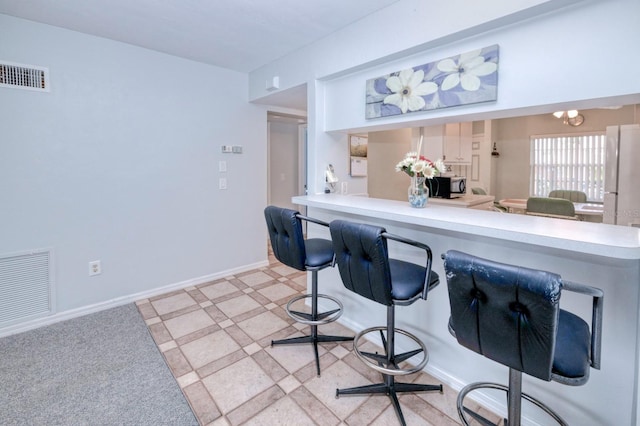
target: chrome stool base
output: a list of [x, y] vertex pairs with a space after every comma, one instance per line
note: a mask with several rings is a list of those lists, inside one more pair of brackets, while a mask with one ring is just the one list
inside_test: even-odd
[[[457, 402], [457, 409], [460, 419], [465, 426], [470, 426], [470, 417], [478, 423], [487, 426], [497, 426], [501, 423], [496, 424], [477, 413], [465, 407], [464, 406], [464, 400], [470, 392], [480, 389], [491, 389], [502, 390], [509, 396], [509, 387], [504, 385], [488, 382], [478, 382], [467, 385], [463, 388], [458, 395]], [[518, 395], [513, 395], [518, 397], [520, 396], [524, 399], [535, 405], [545, 412], [559, 424], [563, 426], [569, 425], [556, 413], [540, 401], [525, 393]], [[515, 411], [511, 416], [513, 420], [504, 419], [504, 426], [520, 426], [520, 402], [518, 401]]]
[[[362, 331], [355, 336], [353, 345], [356, 356], [369, 367], [383, 374], [396, 376], [399, 375], [407, 375], [419, 372], [425, 367], [428, 361], [428, 352], [425, 344], [414, 335], [402, 329], [397, 328], [393, 331], [408, 337], [419, 345], [421, 349], [418, 349], [394, 356], [391, 365], [382, 366], [389, 363], [387, 359], [387, 354], [381, 355], [360, 351], [359, 347], [360, 339], [366, 335], [373, 332], [379, 331], [383, 344], [386, 349], [386, 341], [383, 331], [387, 331], [387, 327], [372, 327]], [[413, 367], [400, 369], [397, 364], [418, 354], [423, 353], [423, 358], [420, 363]]]
[[[401, 383], [395, 382], [395, 376], [412, 374], [421, 371], [428, 362], [428, 353], [425, 344], [411, 333], [401, 329], [392, 329], [391, 334], [386, 340], [383, 331], [389, 331], [389, 327], [373, 327], [364, 330], [356, 335], [354, 339], [354, 350], [358, 358], [363, 361], [366, 365], [382, 374], [384, 382], [375, 384], [336, 390], [336, 399], [341, 395], [386, 394], [391, 399], [394, 409], [401, 424], [406, 425], [399, 402], [397, 393], [406, 392], [424, 392], [437, 391], [443, 394], [443, 386], [411, 383]], [[360, 351], [358, 344], [361, 338], [367, 334], [379, 330], [386, 354], [382, 354]], [[410, 338], [418, 344], [421, 348], [394, 356], [393, 351], [388, 342], [393, 342], [395, 332]], [[419, 365], [409, 368], [399, 368], [398, 364], [422, 352], [423, 358]]]
[[[278, 340], [272, 340], [271, 345], [295, 344], [310, 343], [313, 345], [317, 373], [318, 378], [321, 374], [318, 347], [318, 343], [322, 343], [348, 341], [352, 341], [354, 337], [323, 335], [319, 335], [317, 330], [318, 326], [332, 322], [340, 317], [343, 310], [343, 306], [339, 300], [333, 297], [326, 295], [317, 293], [317, 270], [312, 271], [312, 293], [294, 297], [286, 304], [286, 311], [290, 318], [299, 323], [310, 325], [311, 331], [310, 335]], [[311, 299], [311, 313], [295, 311], [291, 307], [294, 302], [307, 298]], [[318, 309], [317, 302], [319, 298], [331, 300], [339, 307], [323, 313], [318, 313]]]
[[308, 313], [292, 310], [291, 305], [300, 300], [310, 298], [313, 302], [314, 294], [307, 294], [294, 297], [287, 304], [286, 311], [290, 318], [291, 318], [297, 322], [309, 325], [323, 325], [337, 320], [342, 314], [343, 310], [343, 306], [339, 300], [331, 296], [320, 294], [314, 296], [319, 299], [328, 299], [338, 305], [338, 308], [322, 313]]

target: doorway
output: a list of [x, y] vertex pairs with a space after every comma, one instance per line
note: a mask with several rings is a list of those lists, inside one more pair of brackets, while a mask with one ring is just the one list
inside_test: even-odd
[[268, 112], [268, 135], [267, 139], [268, 147], [268, 163], [267, 168], [268, 183], [267, 204], [298, 210], [305, 215], [304, 211], [300, 210], [301, 206], [294, 205], [290, 200], [293, 196], [306, 194], [307, 182], [306, 178], [307, 150], [307, 117], [272, 112]]

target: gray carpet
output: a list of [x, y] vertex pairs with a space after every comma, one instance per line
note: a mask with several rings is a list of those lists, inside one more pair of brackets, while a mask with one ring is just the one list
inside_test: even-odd
[[197, 425], [198, 423], [182, 393], [151, 337], [135, 305], [130, 304], [0, 339], [0, 425]]

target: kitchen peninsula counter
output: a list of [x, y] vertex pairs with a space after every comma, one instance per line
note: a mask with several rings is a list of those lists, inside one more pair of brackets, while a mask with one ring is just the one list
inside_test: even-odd
[[[595, 425], [606, 424], [639, 425], [638, 408], [638, 395], [640, 340], [640, 230], [636, 228], [452, 207], [430, 202], [425, 208], [411, 208], [407, 202], [334, 194], [293, 197], [292, 203], [307, 206], [307, 215], [328, 222], [339, 219], [384, 226], [388, 232], [429, 244], [433, 252], [433, 270], [440, 276], [440, 285], [429, 293], [429, 300], [396, 310], [397, 325], [415, 334], [428, 344], [430, 360], [424, 370], [456, 391], [469, 383], [479, 381], [508, 382], [507, 369], [460, 346], [448, 331], [449, 305], [445, 274], [440, 254], [453, 249], [501, 262], [559, 273], [563, 279], [601, 288], [605, 293], [601, 371], [592, 369], [589, 382], [583, 386], [573, 387], [523, 376], [523, 391], [546, 402], [572, 425]], [[345, 289], [335, 268], [328, 268], [320, 272], [319, 282], [322, 292], [337, 297], [344, 304], [344, 313], [339, 321], [356, 331], [386, 324], [386, 309]], [[571, 293], [563, 293], [560, 307], [591, 321], [591, 302], [589, 298]], [[424, 263], [424, 253], [389, 241], [389, 250], [392, 256], [416, 263]], [[490, 394], [482, 394], [478, 399], [491, 410], [504, 414], [507, 402]], [[309, 225], [308, 237], [330, 238], [328, 230], [323, 226]], [[524, 415], [534, 422], [545, 425], [547, 420], [541, 413], [525, 411]]]
[[424, 208], [413, 208], [406, 202], [356, 196], [333, 194], [319, 194], [315, 195], [294, 197], [291, 201], [296, 204], [339, 212], [389, 220], [396, 223], [418, 225], [443, 231], [459, 232], [471, 236], [481, 236], [504, 241], [525, 243], [548, 248], [618, 259], [634, 259], [640, 262], [640, 228], [627, 227], [531, 216], [507, 214], [495, 211], [486, 211], [452, 208], [443, 204], [433, 203], [434, 199], [429, 199], [429, 204]]

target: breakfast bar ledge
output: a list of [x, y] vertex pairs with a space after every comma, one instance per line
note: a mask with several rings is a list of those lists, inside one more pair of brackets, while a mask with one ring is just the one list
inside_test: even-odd
[[[589, 382], [583, 386], [568, 388], [557, 383], [524, 377], [523, 391], [547, 403], [571, 425], [639, 425], [638, 402], [640, 316], [640, 230], [636, 228], [547, 218], [452, 207], [430, 203], [424, 208], [411, 208], [407, 202], [334, 194], [319, 194], [292, 198], [293, 203], [307, 208], [307, 215], [328, 222], [341, 219], [383, 226], [390, 232], [428, 244], [434, 252], [433, 269], [441, 276], [441, 285], [428, 294], [431, 302], [408, 307], [398, 314], [396, 324], [414, 333], [428, 345], [430, 360], [424, 370], [456, 390], [472, 382], [487, 381], [507, 383], [507, 369], [459, 346], [448, 330], [449, 306], [444, 271], [439, 255], [453, 249], [497, 261], [559, 273], [563, 279], [601, 288], [605, 293], [601, 370], [592, 370]], [[385, 323], [385, 309], [353, 296], [343, 286], [336, 268], [322, 271], [323, 293], [330, 294], [343, 301], [344, 313], [340, 321], [356, 331]], [[560, 306], [590, 321], [592, 304], [583, 297], [569, 293], [563, 294]], [[506, 402], [501, 395], [481, 394], [477, 400], [491, 410], [502, 415], [506, 414]], [[424, 261], [420, 253], [390, 243], [389, 249], [392, 256], [417, 263]], [[533, 407], [523, 407], [523, 424], [547, 424], [548, 419]], [[328, 231], [319, 227], [308, 227], [309, 237], [330, 238]], [[438, 395], [423, 395], [429, 399], [443, 397]]]

